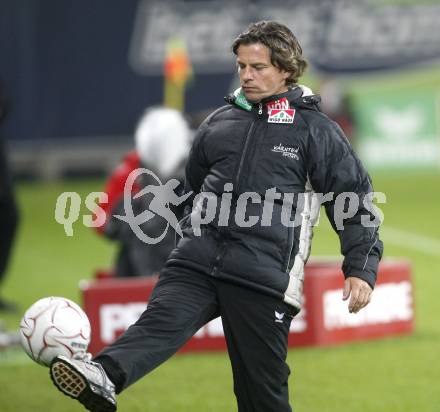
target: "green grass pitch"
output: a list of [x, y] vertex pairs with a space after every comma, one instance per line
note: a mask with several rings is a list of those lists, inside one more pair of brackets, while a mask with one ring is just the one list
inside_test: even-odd
[[[440, 311], [440, 247], [436, 250], [440, 243], [440, 174], [427, 173], [380, 175], [373, 176], [376, 190], [387, 193], [387, 203], [381, 207], [385, 215], [382, 237], [385, 243], [386, 256], [404, 257], [412, 261], [415, 287], [416, 309], [416, 332], [411, 336], [399, 337], [327, 348], [306, 348], [291, 350], [287, 359], [292, 370], [290, 382], [291, 399], [295, 410], [301, 412], [398, 412], [405, 411], [432, 412], [440, 410], [440, 322], [438, 318]], [[52, 295], [64, 296], [80, 302], [78, 280], [89, 278], [94, 268], [109, 266], [115, 249], [113, 245], [101, 239], [78, 221], [74, 226], [74, 236], [69, 239], [54, 218], [56, 197], [63, 191], [77, 191], [83, 196], [91, 191], [101, 190], [102, 181], [70, 181], [57, 184], [20, 184], [17, 189], [22, 218], [14, 255], [4, 287], [5, 296], [18, 302], [23, 310], [39, 298]], [[118, 396], [119, 410], [133, 412], [144, 411], [167, 412], [183, 411], [200, 412], [223, 412], [236, 410], [232, 387], [232, 377], [227, 355], [222, 353], [198, 355], [178, 355]], [[0, 411], [5, 412], [17, 412], [82, 411], [82, 407], [57, 391], [50, 382], [47, 369], [32, 362], [21, 352], [5, 352], [0, 350]], [[312, 255], [337, 255], [339, 251], [337, 240], [324, 217], [315, 232]], [[8, 329], [16, 329], [21, 315], [0, 315]]]

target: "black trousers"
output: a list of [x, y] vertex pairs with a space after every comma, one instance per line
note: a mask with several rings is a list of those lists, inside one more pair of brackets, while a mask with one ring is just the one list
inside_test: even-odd
[[168, 269], [161, 274], [159, 281], [154, 290], [146, 310], [136, 322], [114, 343], [102, 351], [94, 360], [102, 364], [109, 377], [115, 384], [118, 393], [165, 361], [187, 342], [201, 327], [214, 318], [221, 316], [234, 378], [234, 388], [239, 412], [289, 412], [288, 379], [290, 371], [286, 363], [288, 334], [293, 312], [290, 306], [274, 297], [200, 274], [177, 273]]

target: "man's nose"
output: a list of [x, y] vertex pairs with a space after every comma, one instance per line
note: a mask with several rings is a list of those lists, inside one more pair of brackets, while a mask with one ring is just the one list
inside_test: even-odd
[[241, 71], [243, 81], [247, 82], [248, 81], [252, 80], [253, 78], [252, 70], [249, 68], [246, 68], [242, 69], [242, 73]]

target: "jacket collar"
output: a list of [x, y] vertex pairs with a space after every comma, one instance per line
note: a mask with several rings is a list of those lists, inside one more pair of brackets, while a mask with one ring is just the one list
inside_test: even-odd
[[236, 89], [233, 93], [225, 97], [225, 99], [228, 103], [236, 105], [247, 111], [258, 111], [262, 105], [263, 105], [283, 99], [287, 99], [292, 106], [311, 108], [316, 110], [317, 106], [321, 99], [319, 95], [305, 95], [303, 90], [300, 86], [296, 86], [280, 94], [267, 97], [256, 103], [248, 102], [241, 90], [241, 88]]
[[[261, 100], [259, 103], [265, 104], [274, 101], [279, 100], [285, 98], [287, 98], [290, 102], [299, 98], [302, 96], [302, 89], [298, 86], [296, 86], [283, 93], [267, 97]], [[258, 105], [258, 103], [254, 103], [254, 105]]]

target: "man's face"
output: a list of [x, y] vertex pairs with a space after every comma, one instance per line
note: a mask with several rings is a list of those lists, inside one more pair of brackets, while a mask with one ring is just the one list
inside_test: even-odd
[[276, 67], [271, 63], [270, 52], [268, 47], [260, 43], [245, 45], [240, 45], [237, 51], [237, 61], [239, 77], [242, 90], [246, 98], [251, 102], [258, 102], [266, 97], [282, 93], [288, 90], [285, 82], [290, 73]]

